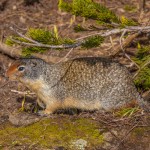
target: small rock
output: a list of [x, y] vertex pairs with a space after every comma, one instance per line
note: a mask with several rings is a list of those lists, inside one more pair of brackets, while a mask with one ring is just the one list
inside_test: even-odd
[[87, 141], [82, 139], [77, 139], [79, 140], [72, 141], [71, 144], [71, 148], [73, 148], [77, 150], [85, 150], [85, 149], [87, 146]]
[[34, 123], [40, 120], [41, 118], [34, 115], [28, 114], [29, 113], [25, 113], [21, 112], [23, 113], [9, 114], [9, 120], [13, 125], [18, 126], [26, 126]]

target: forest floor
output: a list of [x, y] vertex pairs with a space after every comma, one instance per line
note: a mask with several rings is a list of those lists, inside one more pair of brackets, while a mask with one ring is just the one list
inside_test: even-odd
[[[40, 150], [53, 149], [61, 150], [66, 149], [109, 150], [107, 149], [116, 150], [124, 149], [131, 150], [150, 150], [150, 117], [148, 113], [144, 112], [138, 108], [132, 109], [134, 108], [129, 109], [130, 115], [126, 114], [127, 110], [103, 113], [98, 111], [94, 112], [81, 112], [77, 110], [67, 111], [61, 111], [54, 114], [49, 117], [42, 118], [33, 112], [36, 102], [36, 97], [25, 97], [18, 91], [25, 91], [28, 89], [18, 82], [9, 82], [5, 85], [6, 81], [5, 72], [10, 64], [15, 60], [1, 53], [0, 54], [0, 149], [9, 150], [17, 150], [36, 149]], [[85, 35], [94, 33], [95, 31], [82, 32], [74, 33], [73, 26], [78, 24], [82, 24], [85, 26], [96, 25], [90, 20], [86, 21], [80, 17], [76, 17], [76, 20], [72, 23], [71, 21], [72, 15], [58, 10], [58, 0], [41, 0], [33, 5], [25, 5], [23, 0], [0, 0], [0, 31], [1, 41], [5, 42], [5, 38], [14, 34], [10, 29], [11, 26], [17, 27], [24, 33], [27, 28], [44, 28], [52, 30], [56, 24], [60, 35], [74, 39]], [[141, 13], [138, 9], [138, 0], [101, 0], [101, 2], [113, 11], [120, 16], [124, 15], [125, 16], [137, 20], [142, 24], [146, 25], [150, 24], [149, 20], [150, 18], [150, 1], [147, 0], [145, 12]], [[104, 47], [93, 48], [93, 53], [87, 51], [86, 56], [92, 56], [96, 52], [96, 56], [107, 56], [110, 52], [105, 44]], [[133, 43], [125, 50], [130, 54], [134, 55], [136, 51], [138, 41], [145, 41], [145, 37], [134, 40]], [[49, 55], [63, 57], [68, 53], [68, 50], [58, 51], [54, 50], [50, 50], [45, 54]], [[130, 61], [120, 54], [117, 58], [123, 65], [130, 65]], [[21, 110], [22, 102], [25, 98], [25, 111]], [[72, 52], [69, 57], [77, 57]], [[145, 43], [150, 45], [150, 42]]]

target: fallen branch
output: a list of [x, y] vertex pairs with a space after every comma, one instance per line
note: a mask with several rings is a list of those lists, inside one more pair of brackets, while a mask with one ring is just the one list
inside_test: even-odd
[[[139, 27], [135, 26], [133, 27], [127, 27], [123, 29], [115, 29], [107, 31], [103, 33], [101, 32], [92, 34], [76, 39], [76, 43], [75, 44], [67, 45], [49, 45], [40, 43], [29, 38], [20, 33], [16, 30], [12, 28], [12, 30], [22, 37], [28, 39], [31, 43], [22, 42], [14, 39], [12, 39], [16, 41], [14, 42], [18, 42], [21, 44], [31, 46], [35, 46], [53, 48], [70, 48], [80, 46], [86, 38], [89, 37], [96, 35], [99, 35], [105, 37], [110, 36], [114, 34], [119, 34], [126, 31], [127, 32], [133, 32], [134, 33], [127, 37], [122, 43], [121, 45], [114, 46], [115, 51], [114, 51], [108, 56], [106, 57], [115, 57], [121, 50], [129, 45], [141, 32], [144, 33], [150, 32], [150, 26], [143, 27]], [[0, 43], [0, 52], [1, 52], [10, 56], [14, 58], [21, 58], [22, 56], [22, 52], [19, 48], [7, 46], [7, 45], [1, 42]], [[35, 57], [40, 58], [46, 61], [47, 62], [56, 63], [61, 61], [63, 60], [67, 61], [65, 60], [71, 59], [66, 57], [72, 52], [72, 48], [64, 57], [64, 59], [60, 60], [61, 58], [57, 56], [51, 56], [38, 53], [33, 53], [32, 56]], [[94, 52], [92, 49], [87, 51], [83, 50], [75, 50], [73, 54], [74, 57], [84, 57], [88, 55], [86, 54], [97, 57], [102, 55], [101, 52]], [[135, 34], [134, 32], [138, 32], [136, 33]]]
[[[19, 49], [14, 47], [11, 47], [1, 42], [0, 43], [0, 52], [1, 52], [11, 57], [15, 58], [19, 58], [23, 57], [22, 54], [22, 50]], [[32, 56], [43, 59], [44, 60], [47, 62], [51, 62], [54, 63], [59, 61], [60, 59], [60, 57], [53, 56], [49, 56], [38, 53], [33, 53]]]
[[[130, 41], [128, 39], [125, 44], [124, 42], [124, 47], [123, 46], [122, 41], [124, 34], [125, 36], [126, 31], [125, 29], [121, 36], [119, 41], [121, 50], [123, 51], [125, 57], [129, 60], [139, 69], [141, 67], [137, 66], [139, 65], [137, 64], [131, 59], [129, 55], [127, 55], [124, 48], [131, 43], [130, 42], [132, 42], [135, 37], [137, 36], [138, 36], [138, 34], [135, 36], [136, 35], [132, 36], [132, 39], [130, 36]], [[127, 44], [128, 45], [126, 45], [126, 44]]]
[[84, 42], [80, 42], [72, 44], [68, 45], [70, 44], [57, 45], [53, 45], [43, 44], [38, 42], [34, 43], [30, 43], [24, 42], [11, 38], [12, 41], [21, 45], [32, 46], [41, 47], [55, 49], [59, 49], [74, 48], [79, 46]]
[[113, 56], [113, 57], [117, 55], [120, 51], [126, 47], [138, 36], [139, 36], [140, 32], [133, 34], [128, 36], [121, 45], [119, 45], [114, 48], [116, 50], [112, 52], [111, 56]]
[[77, 38], [76, 41], [79, 40], [81, 40], [92, 36], [99, 35], [103, 37], [107, 37], [112, 35], [117, 34], [124, 32], [125, 29], [127, 33], [128, 32], [134, 32], [132, 33], [136, 32], [140, 32], [139, 31], [143, 33], [147, 33], [150, 32], [150, 26], [143, 27], [135, 26], [129, 26], [131, 27], [127, 27], [122, 29], [115, 29], [109, 30], [103, 33], [102, 32], [96, 33], [91, 34], [80, 38]]
[[145, 33], [150, 32], [150, 26], [145, 27], [131, 26], [132, 27], [128, 27], [121, 29], [116, 29], [105, 31], [104, 33], [100, 32], [92, 34], [79, 38], [76, 39], [74, 44], [70, 44], [56, 45], [50, 45], [41, 43], [32, 39], [28, 37], [27, 37], [16, 30], [12, 27], [11, 26], [11, 30], [12, 30], [17, 34], [23, 38], [24, 38], [30, 42], [25, 42], [21, 41], [11, 38], [12, 41], [21, 45], [31, 46], [42, 47], [54, 49], [60, 49], [73, 48], [81, 46], [85, 41], [85, 39], [89, 37], [98, 35], [103, 37], [107, 37], [111, 35], [118, 34], [126, 31], [127, 32], [140, 32], [138, 31]]

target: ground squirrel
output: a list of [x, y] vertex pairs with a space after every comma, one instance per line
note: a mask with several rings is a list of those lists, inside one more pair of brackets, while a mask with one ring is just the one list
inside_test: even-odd
[[86, 57], [88, 58], [78, 58], [64, 62], [62, 62], [55, 64], [47, 63], [41, 59], [35, 58], [25, 58], [18, 60], [11, 65], [5, 74], [11, 79], [17, 79], [30, 89], [36, 93], [38, 98], [38, 102], [41, 107], [45, 107], [42, 105], [45, 104], [46, 108], [44, 112], [46, 114], [51, 114], [56, 110], [60, 108], [77, 108], [85, 110], [103, 110], [110, 111], [108, 110], [119, 108], [135, 100], [139, 102], [143, 100], [140, 96], [126, 67], [118, 63], [105, 58]]

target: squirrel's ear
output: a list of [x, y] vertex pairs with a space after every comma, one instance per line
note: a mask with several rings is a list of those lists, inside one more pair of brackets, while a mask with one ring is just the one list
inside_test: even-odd
[[34, 60], [31, 61], [31, 66], [33, 67], [37, 66], [37, 62]]

